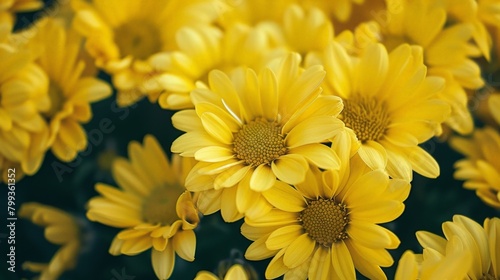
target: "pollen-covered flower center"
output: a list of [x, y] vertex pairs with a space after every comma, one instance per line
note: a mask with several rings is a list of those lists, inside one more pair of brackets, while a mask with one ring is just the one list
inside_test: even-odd
[[233, 150], [237, 158], [243, 160], [247, 165], [256, 166], [263, 164], [269, 164], [274, 160], [283, 155], [286, 154], [287, 150], [284, 139], [284, 137], [281, 133], [281, 127], [276, 123], [259, 118], [244, 125], [234, 136]]
[[373, 98], [366, 98], [357, 96], [344, 101], [344, 109], [341, 114], [341, 118], [347, 127], [351, 128], [355, 133], [358, 139], [362, 142], [372, 140], [376, 141], [382, 139], [390, 122], [385, 103], [379, 101]]
[[143, 202], [142, 209], [142, 215], [144, 220], [149, 223], [155, 224], [170, 225], [175, 221], [179, 219], [176, 212], [176, 206], [177, 200], [182, 193], [183, 189], [177, 186], [168, 185], [154, 189], [149, 195]]
[[162, 45], [160, 33], [158, 29], [154, 24], [149, 22], [146, 20], [131, 20], [116, 28], [115, 30], [115, 41], [120, 51], [120, 56], [126, 56], [130, 55], [139, 59], [145, 59], [161, 50]]
[[346, 232], [349, 221], [349, 217], [347, 209], [345, 205], [330, 199], [321, 199], [309, 201], [307, 208], [301, 212], [299, 218], [307, 234], [318, 243], [326, 247], [329, 247], [333, 244], [348, 238], [347, 232]]

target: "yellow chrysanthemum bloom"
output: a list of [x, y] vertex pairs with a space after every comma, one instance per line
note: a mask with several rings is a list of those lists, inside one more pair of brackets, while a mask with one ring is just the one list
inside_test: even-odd
[[41, 0], [0, 0], [0, 22], [7, 22], [14, 25], [15, 19], [15, 13], [20, 12], [27, 12], [34, 11], [40, 9], [44, 6], [44, 2]]
[[430, 232], [422, 231], [417, 232], [417, 239], [424, 250], [422, 255], [418, 255], [417, 264], [412, 260], [411, 253], [404, 255], [396, 274], [396, 280], [431, 279], [469, 279], [492, 280], [500, 279], [500, 218], [485, 219], [484, 224], [484, 228], [479, 224], [469, 218], [459, 215], [455, 215], [452, 222], [450, 221], [443, 223], [442, 228], [446, 239]]
[[196, 81], [208, 82], [208, 73], [212, 70], [217, 69], [229, 73], [239, 66], [246, 66], [256, 69], [262, 68], [269, 59], [271, 47], [268, 36], [262, 28], [255, 28], [240, 24], [235, 24], [223, 32], [212, 27], [198, 28], [184, 28], [179, 31], [176, 37], [179, 51], [161, 54], [154, 57], [156, 64], [162, 65], [162, 70], [166, 72], [158, 76], [157, 80], [166, 91], [160, 95], [158, 102], [163, 109], [184, 109], [193, 107], [189, 94], [196, 86]]
[[406, 251], [402, 256], [398, 263], [395, 280], [442, 279], [463, 279], [467, 277], [467, 272], [472, 264], [472, 257], [470, 253], [464, 250], [463, 244], [458, 237], [454, 236], [447, 244], [445, 251], [437, 251], [432, 248], [426, 248], [423, 250], [423, 254], [415, 254], [411, 251]]
[[[337, 117], [343, 106], [339, 97], [320, 97], [321, 90], [319, 86], [325, 74], [321, 66], [314, 66], [304, 70], [300, 68], [300, 55], [291, 54], [275, 61], [258, 75], [252, 69], [241, 68], [233, 72], [231, 78], [217, 69], [209, 73], [209, 88], [196, 89], [190, 94], [196, 109], [180, 111], [173, 116], [173, 123], [176, 128], [186, 132], [173, 142], [171, 150], [186, 157], [194, 157], [199, 162], [190, 173], [185, 185], [189, 190], [197, 192], [213, 189], [218, 190], [227, 188], [221, 205], [223, 212], [244, 213], [254, 205], [261, 205], [262, 201], [260, 193], [273, 187], [277, 180], [293, 184], [303, 182], [310, 164], [326, 169], [339, 168], [339, 158], [332, 150], [322, 143], [344, 130], [344, 125]], [[215, 176], [213, 184], [207, 184], [203, 177], [208, 175]]]
[[474, 29], [472, 24], [466, 23], [451, 23], [445, 7], [433, 1], [417, 0], [419, 1], [397, 0], [394, 10], [388, 10], [386, 16], [378, 20], [378, 25], [381, 31], [375, 36], [367, 35], [369, 37], [379, 38], [386, 47], [391, 50], [403, 43], [413, 44], [421, 46], [424, 51], [424, 62], [428, 69], [429, 74], [442, 77], [446, 80], [445, 89], [439, 94], [439, 98], [450, 104], [452, 111], [445, 123], [460, 134], [472, 133], [473, 127], [473, 121], [467, 106], [467, 96], [464, 89], [477, 89], [484, 86], [479, 66], [470, 58], [480, 56], [480, 51], [477, 46], [471, 43]]
[[500, 158], [497, 156], [500, 155], [500, 133], [491, 127], [484, 128], [475, 130], [471, 138], [467, 138], [455, 137], [450, 139], [450, 146], [467, 157], [464, 159], [460, 160], [455, 163], [456, 172], [454, 174], [454, 178], [460, 180], [464, 180], [464, 188], [475, 190], [478, 197], [482, 199], [487, 204], [496, 208], [500, 208]]
[[328, 18], [323, 11], [313, 6], [307, 9], [295, 4], [287, 6], [284, 12], [283, 17], [278, 23], [272, 22], [262, 22], [259, 26], [269, 34], [276, 45], [277, 50], [274, 52], [285, 51], [290, 51], [300, 53], [304, 59], [307, 59], [307, 55], [312, 52], [322, 52], [334, 38], [334, 31], [332, 22]]
[[473, 38], [476, 43], [487, 60], [490, 60], [490, 53], [492, 46], [492, 39], [487, 27], [500, 28], [500, 2], [497, 0], [458, 0], [460, 1], [443, 0], [443, 2], [451, 16], [463, 22], [470, 23], [473, 27]]
[[234, 264], [236, 265], [231, 266], [225, 275], [221, 278], [217, 277], [217, 276], [210, 272], [204, 271], [198, 272], [194, 280], [249, 280], [251, 279], [246, 272], [242, 265], [238, 264]]
[[393, 249], [399, 246], [400, 241], [392, 232], [376, 224], [392, 221], [402, 214], [404, 207], [403, 202], [409, 194], [410, 185], [405, 180], [391, 179], [381, 170], [371, 171], [357, 155], [350, 161], [341, 162], [343, 166], [340, 171], [332, 170], [322, 172], [315, 168], [309, 169], [304, 183], [295, 184], [295, 188], [281, 182], [277, 183], [275, 187], [262, 193], [275, 208], [264, 216], [257, 218], [245, 217], [245, 223], [241, 229], [243, 235], [254, 242], [246, 251], [245, 257], [250, 260], [260, 260], [273, 257], [265, 273], [267, 279], [274, 279], [284, 274], [285, 279], [291, 278], [300, 279], [355, 279], [355, 269], [370, 279], [387, 279], [380, 266], [387, 267], [393, 265], [393, 259], [386, 249]]
[[37, 63], [46, 73], [49, 78], [49, 86], [48, 93], [50, 100], [50, 108], [42, 114], [50, 126], [50, 133], [48, 144], [54, 154], [63, 161], [71, 161], [76, 157], [77, 153], [84, 150], [87, 145], [87, 136], [81, 124], [90, 121], [92, 114], [90, 104], [110, 96], [112, 91], [107, 83], [96, 78], [81, 75], [85, 69], [85, 63], [78, 57], [81, 45], [81, 38], [73, 32], [65, 30], [63, 22], [49, 18], [41, 21], [32, 28], [36, 34], [30, 43], [31, 48], [40, 50], [40, 55], [37, 59]]
[[46, 148], [48, 136], [48, 126], [39, 112], [49, 109], [50, 103], [47, 93], [48, 85], [48, 78], [42, 69], [33, 62], [35, 56], [27, 50], [19, 49], [5, 43], [0, 43], [0, 117], [0, 163], [1, 180], [6, 181], [7, 168], [16, 168], [16, 178], [20, 180], [23, 174], [33, 175], [40, 167]]
[[61, 247], [54, 255], [49, 263], [41, 263], [27, 262], [23, 263], [23, 269], [41, 273], [38, 279], [51, 280], [59, 279], [60, 275], [66, 271], [72, 269], [76, 266], [78, 254], [81, 247], [80, 234], [80, 228], [76, 219], [69, 214], [59, 209], [49, 206], [37, 203], [23, 203], [19, 211], [19, 216], [23, 218], [30, 219], [33, 223], [45, 228], [44, 234], [46, 239], [50, 242], [57, 245], [61, 245]]
[[436, 95], [443, 87], [444, 81], [440, 78], [427, 76], [425, 67], [422, 61], [422, 49], [416, 46], [402, 45], [389, 54], [381, 44], [370, 44], [359, 59], [351, 57], [339, 43], [333, 42], [320, 59], [327, 72], [327, 76], [323, 85], [326, 94], [341, 96], [344, 102], [344, 109], [340, 116], [346, 126], [354, 132], [360, 147], [358, 152], [362, 159], [374, 170], [385, 169], [391, 177], [412, 180], [412, 169], [423, 176], [435, 178], [439, 175], [439, 167], [434, 158], [418, 145], [428, 140], [439, 132], [441, 123], [449, 116], [449, 106], [444, 102], [437, 99]]
[[113, 76], [113, 84], [118, 90], [117, 103], [122, 106], [128, 106], [147, 95], [154, 102], [162, 90], [156, 80], [157, 66], [151, 56], [163, 51], [171, 51], [177, 49], [175, 37], [179, 29], [186, 26], [201, 27], [208, 25], [216, 19], [216, 7], [213, 0], [178, 1], [170, 0], [155, 0], [141, 1], [127, 0], [93, 1], [73, 0], [72, 5], [75, 11], [74, 27], [87, 39], [86, 48], [93, 57], [98, 67], [102, 68]]
[[109, 250], [112, 255], [136, 255], [151, 248], [152, 265], [157, 277], [161, 279], [168, 279], [172, 273], [175, 263], [175, 255], [189, 261], [193, 261], [196, 247], [196, 239], [194, 231], [199, 222], [199, 217], [190, 193], [184, 189], [184, 180], [193, 164], [192, 159], [183, 159], [175, 155], [170, 164], [160, 145], [153, 136], [146, 135], [142, 146], [136, 142], [129, 143], [129, 152], [130, 160], [118, 159], [113, 163], [113, 175], [120, 189], [101, 183], [96, 184], [96, 190], [102, 195], [91, 199], [88, 203], [88, 209], [87, 216], [89, 220], [124, 229], [114, 238]]

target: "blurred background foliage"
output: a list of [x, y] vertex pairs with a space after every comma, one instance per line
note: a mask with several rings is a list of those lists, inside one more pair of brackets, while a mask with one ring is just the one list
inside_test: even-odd
[[[77, 280], [83, 279], [124, 280], [156, 279], [151, 266], [149, 250], [136, 257], [121, 256], [115, 257], [108, 253], [109, 244], [119, 230], [85, 219], [86, 202], [97, 194], [94, 189], [95, 182], [103, 182], [116, 186], [110, 172], [110, 164], [116, 156], [127, 157], [127, 145], [133, 140], [141, 142], [146, 134], [154, 134], [170, 156], [170, 143], [182, 133], [173, 128], [170, 119], [174, 112], [161, 109], [158, 104], [143, 100], [128, 108], [118, 108], [115, 101], [116, 91], [112, 97], [92, 105], [94, 115], [92, 121], [85, 125], [89, 141], [88, 147], [71, 163], [60, 162], [49, 151], [41, 168], [35, 176], [25, 178], [16, 185], [16, 210], [24, 202], [39, 202], [65, 210], [79, 218], [82, 227], [83, 246], [76, 268], [64, 274], [60, 279]], [[441, 224], [452, 219], [455, 214], [468, 216], [481, 224], [488, 217], [499, 216], [500, 212], [485, 205], [473, 192], [462, 188], [462, 182], [453, 179], [455, 161], [464, 157], [449, 148], [448, 144], [438, 139], [432, 139], [422, 146], [440, 163], [441, 175], [436, 179], [428, 179], [414, 173], [411, 193], [406, 202], [406, 209], [398, 219], [385, 225], [400, 238], [401, 243], [398, 249], [390, 251], [395, 261], [392, 267], [384, 269], [389, 279], [393, 278], [398, 261], [403, 252], [409, 249], [419, 254], [422, 250], [415, 237], [415, 231], [424, 230], [442, 235]], [[244, 262], [244, 252], [251, 243], [240, 234], [241, 221], [229, 224], [224, 222], [218, 213], [203, 217], [196, 231], [197, 242], [195, 262], [190, 263], [177, 257], [172, 279], [193, 279], [199, 270], [216, 271], [218, 266], [223, 266], [233, 262]], [[4, 269], [0, 273], [0, 279], [32, 278], [33, 274], [22, 271], [21, 264], [25, 261], [48, 262], [58, 248], [43, 238], [43, 229], [26, 220], [17, 220], [16, 225], [16, 276]], [[42, 12], [20, 14], [15, 28], [19, 30], [29, 26]], [[500, 87], [499, 69], [483, 69], [485, 80], [491, 85]], [[257, 273], [260, 279], [265, 279], [264, 272], [269, 260], [258, 262], [247, 262]], [[0, 260], [5, 265], [7, 228], [0, 229], [0, 239], [2, 250]], [[2, 206], [7, 200], [7, 188], [2, 188], [1, 196]], [[100, 72], [99, 77], [110, 82], [110, 77]], [[0, 213], [2, 220], [6, 221], [6, 212], [4, 208]], [[46, 0], [48, 10], [55, 0]], [[107, 129], [101, 129], [106, 122]], [[479, 96], [489, 93], [480, 92]], [[478, 120], [477, 126], [483, 126]], [[476, 104], [471, 104], [473, 110]]]

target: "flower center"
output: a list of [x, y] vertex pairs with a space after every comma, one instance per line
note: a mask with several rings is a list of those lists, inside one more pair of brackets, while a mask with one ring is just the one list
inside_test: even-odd
[[65, 99], [63, 91], [56, 83], [51, 81], [49, 85], [49, 89], [48, 93], [50, 101], [50, 108], [46, 113], [45, 111], [43, 115], [48, 119], [52, 118], [54, 115], [61, 111]]
[[121, 56], [131, 55], [135, 58], [142, 59], [146, 59], [150, 56], [160, 51], [162, 46], [161, 37], [157, 27], [153, 24], [145, 20], [131, 20], [116, 28], [115, 31], [115, 41], [119, 48]]
[[183, 192], [184, 190], [178, 186], [168, 185], [154, 189], [150, 194], [144, 201], [142, 207], [142, 212], [143, 218], [146, 222], [154, 224], [170, 225], [174, 222], [179, 219], [176, 212], [176, 204], [179, 197]]
[[361, 142], [365, 142], [369, 140], [373, 140], [376, 141], [381, 139], [385, 135], [386, 129], [390, 122], [385, 104], [373, 98], [366, 98], [358, 96], [344, 101], [344, 109], [341, 114], [341, 118], [347, 127], [351, 128], [355, 133], [357, 137]]
[[281, 127], [276, 123], [268, 121], [262, 118], [259, 118], [244, 125], [241, 130], [234, 134], [233, 150], [237, 158], [245, 161], [246, 164], [253, 166], [257, 166], [263, 164], [269, 164], [274, 160], [283, 155], [286, 154], [287, 150], [284, 139], [284, 137], [281, 133]]
[[300, 213], [299, 219], [302, 223], [303, 227], [310, 237], [320, 244], [326, 247], [330, 247], [334, 243], [347, 239], [348, 237], [346, 230], [349, 222], [349, 217], [346, 205], [338, 203], [331, 199], [325, 199], [321, 198], [309, 202], [307, 208]]

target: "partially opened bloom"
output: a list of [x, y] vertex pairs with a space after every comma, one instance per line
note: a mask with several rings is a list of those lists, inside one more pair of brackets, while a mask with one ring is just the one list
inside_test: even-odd
[[221, 278], [217, 276], [210, 272], [204, 271], [202, 271], [198, 272], [194, 280], [249, 280], [251, 279], [241, 264], [236, 264], [232, 266], [231, 266], [225, 275]]
[[48, 76], [49, 82], [48, 95], [50, 99], [50, 108], [42, 113], [49, 126], [49, 137], [47, 146], [51, 149], [55, 156], [64, 161], [71, 161], [76, 157], [77, 153], [84, 150], [87, 146], [87, 135], [81, 124], [89, 122], [92, 117], [90, 104], [110, 96], [112, 92], [111, 88], [107, 83], [92, 76], [84, 76], [85, 63], [78, 57], [81, 45], [81, 38], [76, 33], [65, 29], [63, 22], [56, 19], [48, 18], [37, 23], [32, 29], [36, 34], [30, 43], [30, 47], [40, 51], [40, 56], [35, 60]]
[[445, 222], [442, 226], [445, 238], [429, 232], [423, 231], [417, 232], [417, 238], [420, 244], [424, 249], [422, 255], [412, 256], [412, 253], [405, 253], [400, 262], [396, 276], [396, 280], [411, 279], [469, 279], [494, 280], [500, 278], [500, 218], [485, 219], [484, 223], [484, 227], [469, 218], [459, 215], [455, 215], [452, 221]]
[[35, 272], [40, 273], [39, 279], [50, 280], [57, 280], [65, 271], [73, 269], [76, 265], [78, 256], [81, 246], [80, 228], [77, 221], [73, 216], [62, 210], [49, 206], [33, 202], [31, 203], [23, 203], [19, 211], [19, 216], [23, 218], [29, 219], [35, 224], [44, 227], [44, 234], [46, 239], [52, 243], [61, 246], [49, 262], [43, 263], [27, 262], [23, 263], [23, 269]]
[[423, 250], [423, 254], [416, 254], [409, 250], [405, 252], [399, 260], [395, 278], [395, 280], [439, 279], [465, 279], [472, 262], [472, 255], [468, 252], [464, 251], [463, 245], [458, 237], [454, 237], [447, 245], [444, 251], [439, 252], [432, 248], [426, 248]]
[[460, 180], [464, 180], [464, 188], [475, 190], [477, 195], [487, 204], [496, 208], [500, 208], [500, 158], [497, 156], [500, 155], [500, 133], [492, 127], [487, 127], [480, 129], [476, 129], [470, 138], [455, 137], [450, 140], [450, 145], [456, 150], [467, 157], [456, 162], [454, 166], [456, 170], [454, 174], [454, 178]]
[[260, 260], [273, 257], [266, 270], [266, 278], [274, 279], [284, 274], [285, 278], [307, 279], [355, 279], [355, 269], [370, 279], [387, 279], [380, 266], [387, 267], [393, 265], [393, 259], [386, 249], [395, 249], [400, 243], [398, 238], [392, 232], [376, 224], [389, 222], [401, 215], [404, 209], [403, 202], [409, 194], [409, 183], [403, 180], [391, 179], [381, 170], [371, 171], [356, 155], [351, 162], [342, 162], [343, 166], [340, 171], [332, 170], [322, 172], [315, 168], [309, 170], [305, 181], [292, 187], [279, 181], [275, 187], [262, 193], [275, 208], [266, 215], [258, 218], [245, 217], [245, 223], [241, 229], [244, 236], [254, 241], [247, 249], [245, 257], [250, 260]]
[[191, 194], [184, 189], [184, 180], [193, 163], [191, 159], [183, 159], [175, 155], [170, 164], [160, 145], [154, 137], [147, 135], [144, 139], [143, 145], [133, 142], [129, 144], [129, 152], [130, 160], [118, 159], [113, 163], [113, 175], [120, 189], [101, 183], [96, 184], [96, 190], [102, 195], [92, 198], [88, 203], [88, 209], [87, 216], [89, 220], [98, 222], [111, 226], [124, 229], [114, 238], [109, 250], [112, 255], [135, 255], [150, 249], [153, 268], [158, 279], [168, 279], [174, 268], [176, 254], [187, 261], [193, 261], [196, 247], [196, 239], [194, 231], [199, 222], [198, 212], [194, 205]]
[[356, 141], [360, 146], [358, 153], [367, 165], [374, 169], [385, 169], [392, 178], [412, 179], [412, 169], [423, 176], [435, 178], [439, 175], [439, 166], [432, 156], [418, 145], [426, 141], [439, 133], [441, 124], [449, 115], [449, 105], [438, 99], [437, 95], [444, 85], [442, 78], [426, 76], [426, 68], [423, 63], [422, 49], [416, 46], [412, 47], [405, 44], [388, 53], [383, 45], [377, 44], [369, 44], [360, 58], [349, 56], [346, 50], [337, 42], [333, 42], [320, 58], [328, 74], [323, 84], [326, 94], [341, 96], [344, 102], [344, 108], [340, 115], [346, 126], [356, 134]]
[[[258, 205], [262, 202], [260, 193], [273, 187], [277, 179], [289, 183], [299, 183], [304, 180], [310, 164], [326, 169], [339, 168], [339, 159], [335, 153], [322, 143], [344, 130], [344, 125], [337, 117], [343, 106], [340, 98], [331, 96], [325, 97], [319, 96], [321, 90], [319, 86], [324, 76], [324, 72], [321, 66], [314, 66], [304, 70], [299, 67], [301, 57], [297, 54], [290, 54], [276, 61], [258, 75], [252, 69], [240, 68], [229, 77], [221, 71], [215, 70], [209, 73], [209, 88], [197, 89], [190, 93], [196, 109], [180, 111], [173, 116], [173, 123], [176, 128], [186, 132], [173, 142], [171, 150], [185, 157], [194, 157], [199, 162], [190, 173], [185, 185], [189, 190], [197, 192], [201, 191], [227, 189], [226, 198], [221, 207], [232, 207], [231, 212], [245, 213], [253, 205]], [[208, 175], [215, 177], [212, 184], [207, 184], [203, 178]]]
[[177, 49], [175, 37], [179, 29], [187, 26], [202, 27], [210, 24], [216, 17], [216, 7], [213, 0], [180, 1], [168, 0], [153, 0], [143, 1], [127, 0], [93, 1], [73, 0], [72, 4], [75, 11], [74, 27], [86, 38], [86, 48], [93, 57], [97, 66], [105, 70], [113, 76], [113, 84], [118, 90], [117, 102], [121, 106], [128, 106], [147, 95], [154, 102], [162, 90], [156, 79], [157, 66], [151, 57], [162, 51], [171, 51]]

